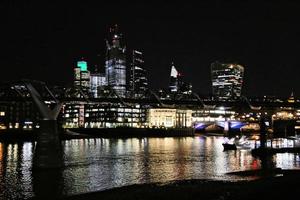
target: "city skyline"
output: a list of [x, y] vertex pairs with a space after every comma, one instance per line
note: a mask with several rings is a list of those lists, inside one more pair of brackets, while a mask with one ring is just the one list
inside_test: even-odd
[[266, 199], [293, 199], [300, 183], [300, 95], [299, 72], [300, 32], [298, 26], [300, 19], [300, 2], [288, 1], [274, 2], [270, 0], [212, 0], [175, 2], [170, 0], [160, 1], [82, 1], [38, 2], [5, 0], [0, 3], [1, 44], [0, 103], [0, 199], [181, 199]]
[[[234, 62], [245, 66], [245, 77], [243, 91], [244, 95], [253, 96], [272, 95], [288, 97], [293, 89], [296, 98], [300, 89], [297, 83], [297, 56], [299, 39], [295, 25], [299, 17], [295, 14], [300, 4], [289, 2], [285, 4], [280, 3], [256, 2], [239, 3], [234, 1], [227, 3], [220, 1], [215, 1], [211, 3], [205, 2], [197, 6], [193, 4], [164, 3], [140, 4], [135, 2], [131, 3], [106, 3], [96, 6], [92, 4], [50, 4], [42, 5], [30, 3], [3, 3], [5, 9], [3, 13], [4, 17], [5, 38], [4, 47], [7, 51], [3, 55], [3, 62], [6, 66], [1, 76], [1, 81], [16, 80], [22, 78], [42, 79], [52, 84], [67, 84], [72, 85], [73, 69], [80, 57], [84, 57], [93, 65], [97, 64], [99, 68], [104, 69], [105, 53], [105, 40], [108, 28], [115, 23], [119, 24], [128, 48], [142, 51], [145, 58], [145, 66], [149, 76], [150, 87], [155, 89], [168, 87], [170, 67], [172, 60], [188, 81], [192, 83], [193, 89], [201, 94], [211, 94], [210, 64], [217, 60], [221, 62]], [[164, 78], [158, 81], [157, 74]]]

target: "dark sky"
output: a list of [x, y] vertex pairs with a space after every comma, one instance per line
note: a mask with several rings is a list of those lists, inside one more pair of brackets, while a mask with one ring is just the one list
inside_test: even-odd
[[169, 81], [170, 65], [172, 61], [192, 84], [194, 89], [203, 94], [209, 94], [211, 90], [210, 83], [210, 64], [214, 61], [236, 62], [245, 66], [245, 78], [243, 91], [245, 95], [252, 96], [271, 95], [288, 96], [293, 89], [296, 96], [300, 96], [299, 72], [300, 62], [300, 4], [295, 1], [284, 1], [277, 3], [270, 1], [218, 1], [202, 1], [198, 4], [185, 1], [178, 3], [168, 1], [153, 3], [143, 3], [136, 1], [129, 1], [109, 3], [105, 1], [96, 1], [99, 3], [63, 3], [27, 2], [11, 1], [0, 3], [1, 43], [1, 68], [0, 81], [7, 81], [25, 78], [43, 80], [52, 84], [72, 84], [73, 68], [77, 59], [84, 56], [91, 66], [97, 65], [103, 69], [104, 65], [105, 44], [104, 40], [107, 36], [108, 28], [117, 23], [123, 33], [128, 50], [133, 48], [143, 51], [145, 56], [146, 67], [149, 72], [150, 82], [152, 88], [167, 87]]

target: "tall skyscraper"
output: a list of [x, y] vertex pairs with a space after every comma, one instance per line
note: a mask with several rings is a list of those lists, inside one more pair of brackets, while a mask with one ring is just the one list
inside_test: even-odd
[[238, 64], [214, 62], [211, 65], [212, 90], [213, 96], [218, 99], [221, 100], [233, 99], [241, 96], [244, 72], [244, 67]]
[[192, 85], [190, 83], [186, 83], [183, 79], [183, 75], [177, 71], [177, 70], [174, 65], [174, 63], [172, 63], [170, 78], [169, 90], [171, 93], [182, 94], [191, 94], [192, 92]]
[[169, 89], [171, 93], [176, 93], [178, 90], [178, 78], [179, 74], [177, 70], [174, 65], [174, 63], [172, 63], [171, 71], [170, 76], [170, 80]]
[[125, 97], [126, 93], [126, 57], [125, 53], [126, 49], [125, 47], [122, 43], [122, 34], [119, 33], [117, 24], [114, 27], [110, 29], [109, 35], [110, 39], [106, 41], [107, 47], [106, 58], [105, 67], [107, 84], [121, 97]]
[[148, 81], [146, 75], [146, 71], [144, 68], [144, 63], [143, 56], [142, 52], [135, 50], [133, 50], [132, 55], [132, 65], [130, 71], [130, 90], [133, 97], [143, 97], [148, 89]]
[[74, 86], [76, 87], [80, 87], [83, 91], [88, 92], [89, 92], [90, 86], [90, 72], [88, 71], [87, 62], [83, 60], [79, 61], [78, 60], [76, 67], [74, 69]]

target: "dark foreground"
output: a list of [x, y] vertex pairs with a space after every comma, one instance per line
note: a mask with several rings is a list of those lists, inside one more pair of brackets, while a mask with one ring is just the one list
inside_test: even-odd
[[[272, 172], [275, 173], [267, 173], [259, 171], [251, 171], [236, 173], [236, 175], [247, 176], [265, 175], [265, 177], [263, 178], [251, 181], [230, 182], [224, 181], [200, 180], [188, 180], [171, 182], [167, 184], [152, 184], [134, 185], [97, 192], [90, 193], [71, 196], [63, 198], [62, 199], [78, 200], [85, 199], [124, 199], [128, 200], [137, 199], [168, 199], [172, 200], [203, 199], [207, 200], [210, 199], [219, 199], [221, 200], [228, 199], [232, 200], [237, 199], [245, 200], [254, 199], [299, 199], [300, 177], [300, 172], [296, 170], [287, 170], [281, 171], [280, 169]], [[43, 200], [45, 197], [41, 197]]]

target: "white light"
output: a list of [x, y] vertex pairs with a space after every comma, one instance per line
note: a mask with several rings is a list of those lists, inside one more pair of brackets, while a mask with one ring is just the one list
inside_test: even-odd
[[219, 110], [225, 110], [225, 108], [224, 107], [220, 107]]

